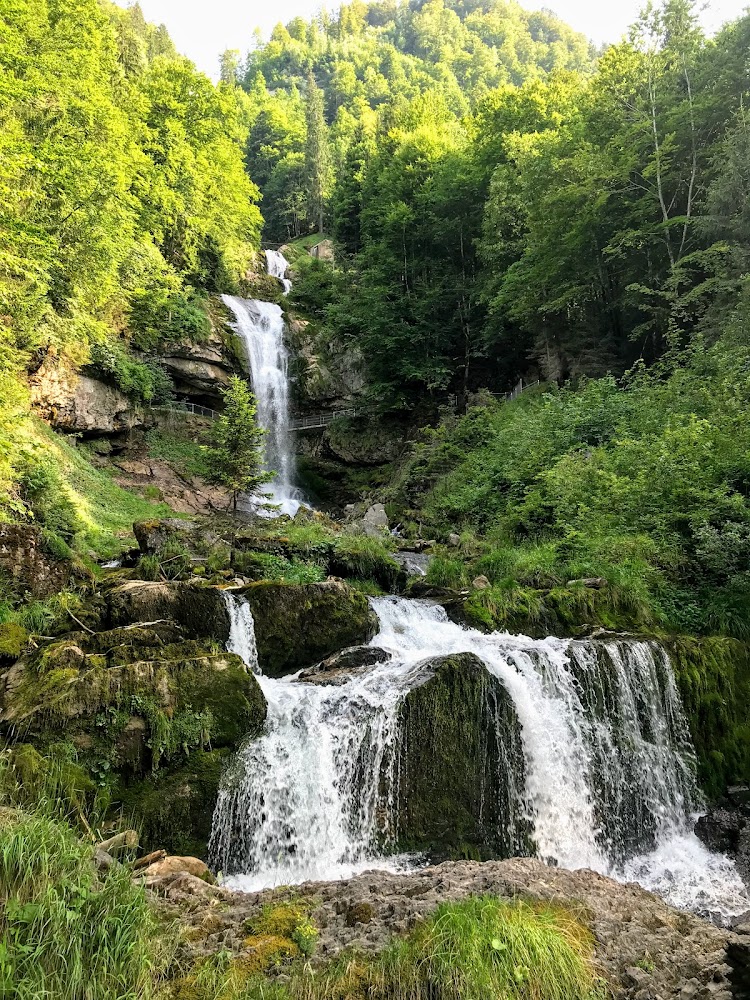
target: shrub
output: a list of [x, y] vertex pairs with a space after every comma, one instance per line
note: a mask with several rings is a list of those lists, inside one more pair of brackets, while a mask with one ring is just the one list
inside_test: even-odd
[[113, 341], [92, 343], [90, 354], [90, 367], [94, 373], [114, 382], [120, 390], [135, 401], [154, 402], [162, 402], [171, 398], [173, 386], [171, 381], [166, 373], [154, 359], [137, 359], [131, 355], [123, 344]]

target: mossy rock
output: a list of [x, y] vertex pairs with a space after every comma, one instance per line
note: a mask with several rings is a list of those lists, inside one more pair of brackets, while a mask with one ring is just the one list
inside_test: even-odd
[[230, 754], [228, 749], [192, 752], [183, 766], [165, 768], [138, 780], [123, 781], [114, 789], [114, 798], [122, 811], [139, 830], [143, 850], [165, 849], [171, 854], [196, 856], [205, 859], [211, 830], [212, 819], [223, 768]]
[[27, 631], [21, 625], [11, 622], [0, 625], [0, 660], [15, 660], [20, 657], [28, 641], [29, 636]]
[[723, 795], [728, 785], [750, 784], [750, 715], [747, 708], [750, 703], [750, 644], [726, 637], [695, 638], [686, 636], [668, 640], [665, 644], [673, 664], [697, 757], [699, 783], [709, 799], [714, 800]]
[[400, 709], [402, 739], [397, 810], [399, 843], [405, 847], [427, 850], [438, 857], [509, 857], [529, 853], [528, 830], [514, 819], [517, 813], [516, 789], [523, 789], [524, 767], [519, 724], [511, 698], [500, 681], [493, 677], [479, 658], [469, 652], [427, 660], [421, 665], [422, 682], [410, 691]]
[[177, 622], [189, 638], [212, 638], [223, 644], [229, 638], [230, 620], [222, 592], [215, 588], [192, 582], [164, 582], [130, 581], [111, 590], [108, 595], [109, 617], [110, 627], [116, 627], [141, 622], [147, 623], [165, 619]]
[[244, 298], [254, 299], [264, 302], [270, 302], [281, 304], [285, 299], [283, 287], [278, 279], [266, 273], [249, 273], [240, 281], [241, 292]]
[[258, 583], [243, 589], [255, 622], [255, 631], [260, 667], [266, 675], [278, 677], [314, 665], [339, 649], [366, 643], [377, 633], [378, 621], [365, 596], [340, 581], [330, 580], [322, 583], [306, 584]]
[[71, 659], [72, 651], [81, 652], [78, 646], [64, 647], [65, 664], [47, 670], [40, 676], [29, 665], [17, 664], [23, 673], [16, 673], [3, 701], [0, 726], [36, 735], [85, 729], [93, 725], [100, 714], [108, 710], [125, 710], [126, 716], [142, 714], [152, 725], [156, 712], [173, 722], [180, 712], [211, 713], [211, 741], [216, 747], [235, 746], [246, 736], [259, 732], [265, 719], [266, 703], [257, 681], [237, 655], [228, 653], [179, 656], [176, 649], [171, 660], [152, 659], [107, 666], [102, 655]]

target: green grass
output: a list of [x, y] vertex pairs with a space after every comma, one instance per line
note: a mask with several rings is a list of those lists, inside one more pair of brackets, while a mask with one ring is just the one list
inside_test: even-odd
[[116, 866], [104, 875], [95, 871], [91, 847], [80, 841], [66, 824], [40, 815], [22, 815], [12, 820], [0, 818], [0, 995], [22, 1000], [39, 1000], [45, 996], [59, 1000], [147, 1000], [152, 996], [158, 975], [158, 951], [154, 946], [156, 922], [142, 889], [134, 884], [127, 868]]
[[288, 256], [293, 257], [296, 252], [308, 251], [319, 243], [330, 238], [327, 234], [321, 234], [317, 232], [289, 241], [286, 245], [291, 252]]
[[[57, 511], [63, 508], [69, 536], [67, 542], [74, 551], [85, 553], [92, 550], [100, 559], [118, 555], [125, 546], [132, 543], [132, 525], [134, 521], [170, 515], [170, 508], [164, 503], [153, 504], [120, 487], [109, 474], [91, 463], [85, 448], [73, 448], [62, 435], [57, 434], [41, 421], [31, 417], [18, 428], [19, 448], [27, 465], [50, 467], [55, 471], [55, 481], [51, 486], [41, 515], [54, 519]], [[11, 520], [19, 515], [0, 509], [0, 517], [11, 515]]]
[[248, 972], [242, 962], [219, 957], [202, 965], [195, 974], [176, 984], [173, 1000], [494, 1000], [592, 1000], [605, 994], [592, 963], [593, 936], [574, 914], [560, 906], [477, 896], [461, 902], [445, 903], [407, 938], [396, 941], [375, 957], [345, 954], [324, 965], [312, 968], [299, 962], [291, 964], [283, 980], [272, 984], [265, 978]]
[[[150, 457], [171, 463], [184, 473], [205, 478], [209, 471], [206, 453], [199, 440], [195, 440], [187, 432], [183, 434], [176, 430], [170, 430], [164, 427], [148, 431], [146, 438]], [[192, 418], [187, 414], [186, 419], [188, 428]]]

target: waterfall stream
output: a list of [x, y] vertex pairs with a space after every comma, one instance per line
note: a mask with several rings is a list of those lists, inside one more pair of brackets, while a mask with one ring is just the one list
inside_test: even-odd
[[[295, 464], [289, 416], [288, 354], [284, 341], [285, 324], [282, 310], [279, 304], [224, 295], [222, 299], [235, 316], [234, 328], [244, 345], [253, 389], [257, 402], [257, 417], [259, 424], [264, 430], [265, 468], [276, 475], [266, 490], [270, 495], [269, 503], [277, 507], [279, 513], [293, 516], [302, 504], [301, 492], [294, 486]], [[268, 250], [266, 254], [268, 273], [282, 282], [286, 294], [291, 288], [291, 283], [285, 276], [289, 264], [280, 252]], [[253, 498], [253, 505], [257, 507], [258, 499]]]
[[[419, 680], [424, 659], [461, 652], [474, 652], [511, 695], [518, 719], [525, 766], [520, 789], [513, 775], [505, 776], [516, 800], [517, 818], [530, 823], [537, 856], [567, 868], [585, 867], [654, 889], [676, 905], [723, 917], [748, 909], [748, 900], [732, 862], [703, 848], [692, 832], [692, 814], [699, 805], [692, 750], [671, 666], [665, 652], [656, 643], [627, 639], [596, 642], [480, 633], [451, 623], [442, 608], [427, 602], [391, 597], [372, 600], [381, 627], [372, 644], [392, 653], [391, 659], [336, 686], [311, 685], [292, 678], [258, 678], [268, 702], [267, 734], [245, 746], [224, 780], [215, 811], [211, 853], [232, 886], [247, 890], [308, 880], [341, 878], [366, 868], [397, 868], [416, 863], [415, 859], [386, 853], [395, 838], [395, 810], [399, 779], [399, 705]], [[257, 672], [255, 650], [250, 615], [233, 607], [231, 649], [248, 651], [245, 661]]]

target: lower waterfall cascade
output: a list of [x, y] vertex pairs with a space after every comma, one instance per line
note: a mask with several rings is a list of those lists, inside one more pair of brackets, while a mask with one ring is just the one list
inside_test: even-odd
[[399, 785], [399, 707], [411, 688], [420, 682], [421, 663], [431, 657], [473, 652], [510, 695], [517, 715], [524, 760], [523, 775], [506, 775], [517, 811], [516, 821], [529, 825], [537, 857], [565, 868], [589, 868], [623, 881], [636, 881], [676, 905], [723, 921], [750, 908], [750, 901], [732, 861], [705, 849], [691, 829], [700, 804], [692, 746], [669, 658], [658, 643], [627, 638], [599, 640], [534, 639], [502, 633], [485, 634], [451, 623], [443, 608], [427, 601], [393, 597], [371, 599], [381, 627], [371, 644], [389, 652], [392, 658], [335, 686], [308, 684], [293, 676], [273, 680], [259, 672], [251, 615], [246, 604], [227, 592], [231, 623], [228, 649], [240, 654], [257, 676], [268, 704], [267, 733], [245, 745], [225, 774], [215, 810], [210, 848], [212, 860], [231, 887], [247, 891], [283, 884], [343, 878], [369, 868], [396, 870], [420, 864], [418, 857], [391, 854], [396, 843], [395, 810]]

